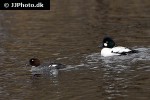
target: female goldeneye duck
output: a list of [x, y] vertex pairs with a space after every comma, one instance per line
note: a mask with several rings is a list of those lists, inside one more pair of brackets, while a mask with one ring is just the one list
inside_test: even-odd
[[136, 50], [132, 50], [128, 48], [120, 46], [115, 46], [115, 42], [109, 37], [105, 37], [102, 42], [103, 43], [102, 46], [103, 47], [101, 51], [101, 56], [107, 57], [108, 56], [122, 55], [126, 55], [131, 53], [135, 53], [139, 52]]
[[55, 71], [57, 74], [57, 71], [55, 70], [63, 69], [65, 66], [61, 64], [57, 63], [51, 63], [48, 65], [44, 65], [42, 66], [39, 59], [35, 58], [31, 58], [29, 61], [29, 63], [32, 67], [30, 71], [34, 74], [37, 74], [35, 75], [40, 74], [47, 73], [48, 72], [52, 72], [52, 74], [55, 74]]

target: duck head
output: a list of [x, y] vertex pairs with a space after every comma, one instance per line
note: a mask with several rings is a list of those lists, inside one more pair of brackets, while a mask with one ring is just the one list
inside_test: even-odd
[[115, 46], [115, 42], [111, 39], [113, 38], [107, 37], [105, 37], [102, 42], [102, 47], [111, 48], [113, 48]]
[[29, 62], [31, 66], [35, 66], [36, 67], [40, 65], [40, 60], [36, 58], [31, 58], [29, 61]]

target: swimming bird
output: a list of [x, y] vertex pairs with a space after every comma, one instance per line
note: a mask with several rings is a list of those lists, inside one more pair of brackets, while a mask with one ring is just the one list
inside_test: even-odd
[[40, 74], [54, 74], [52, 75], [57, 74], [58, 74], [58, 70], [61, 69], [65, 68], [66, 67], [62, 64], [58, 63], [52, 63], [44, 65], [41, 65], [40, 60], [37, 58], [32, 58], [29, 60], [29, 64], [32, 66], [30, 72], [31, 70], [32, 74], [37, 74], [35, 75]]
[[137, 50], [133, 50], [126, 47], [120, 46], [116, 46], [116, 45], [112, 38], [108, 37], [105, 37], [102, 42], [102, 45], [101, 56], [107, 57], [108, 56], [125, 55], [133, 53], [137, 53], [138, 51]]

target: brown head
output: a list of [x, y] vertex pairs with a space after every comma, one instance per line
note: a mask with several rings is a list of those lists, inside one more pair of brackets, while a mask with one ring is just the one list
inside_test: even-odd
[[40, 60], [36, 58], [31, 58], [29, 61], [30, 65], [35, 66], [36, 67], [40, 65]]

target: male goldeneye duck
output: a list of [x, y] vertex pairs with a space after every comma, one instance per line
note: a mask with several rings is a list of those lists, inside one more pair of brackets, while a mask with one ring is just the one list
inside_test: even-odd
[[115, 42], [109, 37], [105, 37], [102, 42], [103, 43], [102, 46], [103, 47], [101, 51], [101, 56], [107, 57], [108, 56], [123, 55], [125, 55], [133, 53], [137, 53], [138, 51], [136, 50], [132, 50], [128, 48], [120, 46], [115, 46]]
[[51, 63], [47, 65], [41, 65], [40, 60], [36, 58], [31, 58], [29, 61], [29, 63], [32, 67], [30, 71], [33, 73], [31, 74], [37, 74], [35, 75], [40, 74], [49, 73], [53, 74], [57, 74], [58, 73], [57, 70], [65, 68], [64, 67], [64, 65], [57, 63]]

